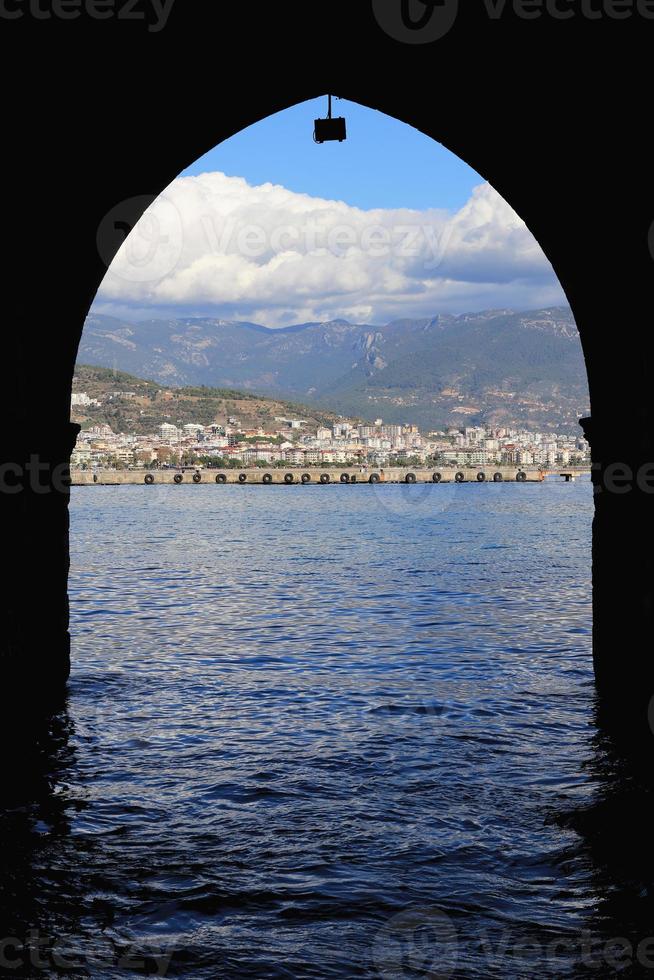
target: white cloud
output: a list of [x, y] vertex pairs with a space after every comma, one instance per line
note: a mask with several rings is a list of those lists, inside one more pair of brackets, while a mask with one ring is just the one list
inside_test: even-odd
[[435, 210], [380, 209], [364, 211], [341, 202], [315, 198], [270, 184], [252, 187], [243, 179], [216, 172], [176, 180], [148, 210], [117, 254], [97, 295], [94, 310], [124, 316], [205, 315], [252, 320], [270, 326], [340, 317], [360, 322], [382, 322], [398, 317], [510, 307], [526, 308], [565, 302], [565, 298], [547, 259], [522, 220], [487, 183], [476, 187], [466, 205], [457, 213]]

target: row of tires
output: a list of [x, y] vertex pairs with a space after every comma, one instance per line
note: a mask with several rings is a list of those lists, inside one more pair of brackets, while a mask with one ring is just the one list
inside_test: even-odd
[[[356, 474], [341, 473], [340, 482], [344, 484], [359, 482]], [[414, 484], [418, 481], [415, 473], [407, 473], [403, 481], [408, 484]], [[324, 485], [332, 482], [331, 474], [323, 473], [319, 478], [319, 482]], [[379, 483], [381, 479], [380, 474], [374, 473], [367, 478], [367, 482], [371, 484]], [[288, 485], [296, 482], [295, 475], [287, 472], [284, 476], [284, 483]], [[224, 484], [228, 481], [225, 473], [218, 473], [215, 478], [216, 484]], [[477, 482], [483, 483], [490, 480], [485, 472], [479, 471], [476, 477]], [[504, 475], [497, 471], [490, 479], [495, 483], [504, 482]], [[454, 478], [455, 482], [462, 483], [466, 481], [466, 476], [462, 471], [458, 471]], [[262, 478], [262, 484], [273, 484], [273, 474], [265, 473]], [[523, 471], [519, 471], [515, 477], [516, 482], [526, 482], [527, 474]], [[305, 473], [300, 476], [300, 483], [307, 484], [311, 482], [311, 474]], [[144, 482], [149, 485], [155, 482], [154, 474], [149, 473], [144, 477]], [[435, 472], [432, 477], [432, 483], [440, 483], [443, 478], [441, 473]], [[178, 473], [173, 477], [174, 483], [181, 484], [184, 480], [184, 474]], [[192, 481], [197, 484], [202, 482], [202, 474], [195, 472], [192, 477]], [[238, 482], [242, 484], [247, 482], [249, 476], [245, 473], [239, 473]]]

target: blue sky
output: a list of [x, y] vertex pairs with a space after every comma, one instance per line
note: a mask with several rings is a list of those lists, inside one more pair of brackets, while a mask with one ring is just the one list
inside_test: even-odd
[[258, 185], [269, 181], [312, 196], [341, 200], [360, 208], [410, 208], [414, 209], [443, 208], [456, 211], [466, 203], [474, 186], [483, 181], [478, 174], [440, 144], [396, 119], [346, 100], [333, 99], [333, 115], [346, 116], [349, 137], [344, 144], [315, 144], [312, 139], [313, 119], [327, 115], [327, 96], [295, 106], [266, 118], [214, 148], [185, 171], [183, 176], [215, 171], [245, 178], [250, 184]]

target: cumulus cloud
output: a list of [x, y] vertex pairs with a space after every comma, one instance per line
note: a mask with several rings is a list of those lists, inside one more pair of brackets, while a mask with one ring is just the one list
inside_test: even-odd
[[393, 318], [510, 307], [527, 308], [566, 302], [550, 264], [525, 224], [489, 184], [480, 184], [460, 211], [394, 209], [362, 210], [342, 202], [310, 197], [270, 183], [253, 187], [243, 179], [216, 172], [177, 179], [147, 210], [113, 260], [96, 299], [94, 310], [124, 316], [211, 316], [255, 321], [270, 326], [340, 317], [360, 322], [383, 322]]

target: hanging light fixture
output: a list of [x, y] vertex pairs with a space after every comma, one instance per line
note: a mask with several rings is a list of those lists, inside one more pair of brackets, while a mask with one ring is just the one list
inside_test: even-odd
[[322, 143], [330, 141], [337, 141], [342, 142], [347, 139], [346, 128], [346, 121], [344, 117], [332, 117], [332, 96], [328, 95], [328, 114], [327, 118], [316, 119], [314, 125], [314, 141], [317, 143]]

